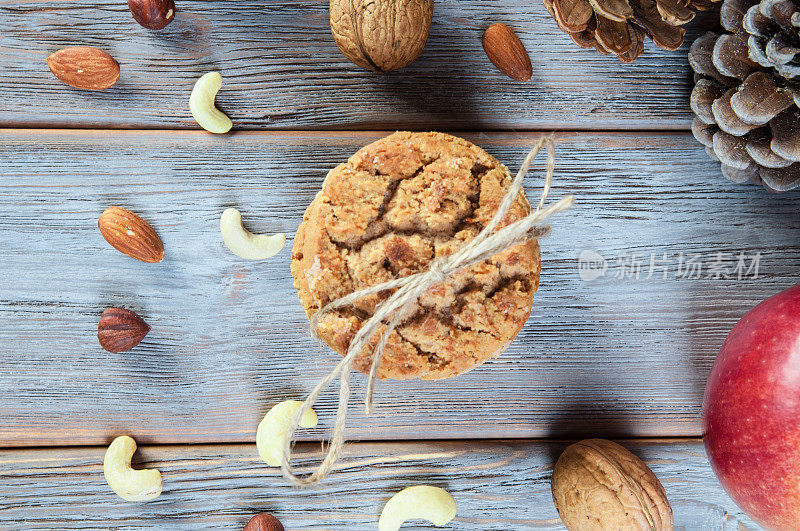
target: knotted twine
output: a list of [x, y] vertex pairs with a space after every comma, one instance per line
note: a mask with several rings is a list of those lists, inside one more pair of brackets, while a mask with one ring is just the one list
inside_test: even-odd
[[[298, 486], [314, 485], [324, 479], [338, 460], [342, 450], [350, 390], [350, 374], [354, 360], [367, 346], [379, 328], [388, 320], [387, 325], [371, 354], [371, 363], [365, 399], [366, 414], [372, 413], [372, 403], [377, 373], [385, 346], [391, 333], [403, 318], [409, 305], [413, 303], [430, 287], [443, 283], [455, 273], [471, 265], [488, 259], [500, 252], [516, 245], [547, 234], [550, 228], [540, 225], [543, 220], [570, 207], [575, 199], [570, 195], [543, 209], [544, 203], [550, 189], [555, 163], [554, 147], [551, 138], [542, 137], [528, 154], [493, 218], [479, 234], [452, 255], [433, 261], [428, 270], [359, 290], [329, 303], [310, 318], [312, 334], [318, 339], [318, 324], [322, 318], [333, 310], [349, 306], [361, 298], [387, 290], [397, 290], [384, 302], [376, 310], [358, 331], [350, 343], [346, 354], [330, 373], [323, 377], [307, 397], [294, 417], [283, 442], [282, 473], [292, 483]], [[310, 475], [302, 477], [296, 475], [289, 462], [294, 433], [298, 427], [302, 416], [313, 406], [321, 393], [336, 376], [340, 377], [339, 399], [333, 433], [327, 452], [320, 466]], [[495, 231], [522, 190], [522, 182], [536, 156], [546, 146], [548, 155], [545, 179], [539, 203], [533, 213], [497, 231]]]

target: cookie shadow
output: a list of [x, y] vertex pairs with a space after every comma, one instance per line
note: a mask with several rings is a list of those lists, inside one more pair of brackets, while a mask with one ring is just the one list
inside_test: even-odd
[[[551, 420], [545, 439], [557, 441], [548, 447], [551, 463], [555, 463], [562, 451], [570, 444], [579, 440], [591, 438], [613, 439], [630, 437], [634, 434], [636, 421], [629, 416], [630, 412], [622, 408], [609, 408], [607, 403], [597, 399], [581, 399], [565, 405], [559, 412], [558, 416]], [[599, 403], [605, 404], [602, 408], [597, 405]]]

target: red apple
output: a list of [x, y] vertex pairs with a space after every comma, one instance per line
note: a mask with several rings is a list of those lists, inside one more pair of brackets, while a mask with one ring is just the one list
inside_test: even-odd
[[744, 316], [731, 331], [714, 363], [705, 392], [703, 407], [705, 447], [715, 473], [730, 496], [749, 516], [767, 528], [785, 530], [800, 530], [800, 284], [761, 303]]

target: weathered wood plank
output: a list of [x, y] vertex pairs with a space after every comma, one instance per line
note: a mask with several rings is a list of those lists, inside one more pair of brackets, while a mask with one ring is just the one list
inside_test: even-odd
[[[195, 80], [206, 71], [219, 70], [226, 81], [218, 100], [240, 129], [390, 129], [394, 128], [484, 130], [564, 128], [589, 129], [689, 129], [691, 114], [688, 103], [692, 75], [686, 58], [688, 43], [676, 52], [665, 52], [648, 43], [647, 53], [632, 66], [577, 47], [554, 23], [539, 0], [436, 1], [434, 22], [427, 47], [418, 62], [400, 72], [382, 77], [356, 68], [340, 54], [329, 32], [327, 0], [264, 1], [260, 0], [181, 0], [176, 21], [159, 33], [140, 28], [128, 13], [125, 2], [115, 0], [1, 0], [0, 8], [3, 30], [0, 39], [0, 82], [4, 88], [0, 126], [146, 128], [197, 128], [188, 110], [188, 97]], [[100, 93], [81, 92], [62, 85], [52, 76], [45, 63], [46, 56], [66, 45], [93, 45], [111, 53], [122, 64], [122, 77], [116, 88]], [[504, 22], [517, 29], [533, 59], [534, 77], [530, 84], [516, 83], [502, 76], [487, 59], [479, 41], [484, 29], [494, 22]], [[712, 15], [704, 15], [690, 26], [687, 43], [713, 25]]]
[[[342, 466], [321, 487], [310, 490], [293, 490], [277, 472], [259, 461], [253, 445], [142, 447], [141, 466], [159, 468], [164, 480], [164, 492], [156, 501], [144, 504], [127, 503], [116, 497], [104, 482], [102, 470], [103, 448], [32, 450], [0, 450], [0, 526], [11, 528], [88, 529], [108, 528], [241, 529], [252, 514], [266, 510], [278, 516], [287, 529], [374, 530], [383, 504], [398, 490], [414, 484], [433, 484], [447, 489], [455, 497], [459, 513], [448, 529], [495, 530], [562, 529], [550, 493], [551, 466], [567, 442], [508, 442], [364, 443], [348, 445]], [[755, 530], [756, 526], [733, 504], [714, 478], [699, 440], [622, 442], [650, 465], [665, 487], [675, 515], [677, 529]], [[320, 450], [306, 444], [296, 452], [300, 464], [313, 462]]]
[[[251, 440], [259, 419], [277, 400], [302, 397], [339, 358], [312, 340], [289, 274], [291, 237], [328, 170], [379, 133], [250, 133], [221, 138], [202, 133], [33, 131], [0, 131], [0, 276], [0, 446], [101, 444], [117, 431], [131, 431], [143, 443], [238, 442]], [[445, 382], [389, 382], [378, 385], [377, 414], [366, 419], [354, 397], [349, 434], [356, 439], [537, 437], [587, 435], [651, 436], [700, 434], [699, 411], [705, 376], [728, 330], [754, 303], [797, 282], [800, 271], [800, 216], [797, 193], [779, 196], [727, 182], [689, 134], [559, 134], [556, 197], [571, 191], [579, 198], [574, 210], [557, 218], [554, 235], [543, 243], [543, 276], [532, 319], [505, 355], [470, 373]], [[164, 240], [167, 258], [158, 265], [141, 264], [116, 252], [101, 239], [95, 220], [111, 204], [127, 206], [151, 222]], [[252, 230], [287, 232], [290, 242], [279, 256], [264, 262], [246, 263], [225, 250], [218, 233], [218, 215], [227, 206], [238, 206]], [[96, 337], [97, 320], [104, 307], [119, 305], [138, 311], [154, 328], [142, 345], [130, 353], [113, 355], [100, 350]], [[739, 252], [761, 255], [759, 279], [682, 278], [678, 273], [679, 254], [702, 253], [706, 269], [718, 251], [732, 261]], [[513, 168], [520, 161], [536, 134], [468, 135]], [[577, 257], [581, 250], [595, 250], [610, 261], [607, 275], [591, 282], [580, 280]], [[646, 259], [640, 278], [617, 279], [616, 256], [632, 253]], [[318, 440], [331, 425], [336, 393], [332, 389], [318, 404], [322, 427], [304, 435]], [[647, 279], [650, 255], [668, 254], [668, 279], [659, 272]], [[363, 378], [356, 377], [358, 396], [363, 390]], [[529, 176], [530, 191], [541, 181]]]

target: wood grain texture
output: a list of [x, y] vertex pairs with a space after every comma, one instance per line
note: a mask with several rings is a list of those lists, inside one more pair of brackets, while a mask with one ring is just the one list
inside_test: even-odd
[[[202, 133], [33, 131], [0, 130], [0, 249], [0, 446], [105, 444], [113, 434], [129, 433], [142, 443], [238, 442], [251, 441], [259, 419], [279, 400], [302, 397], [339, 359], [329, 349], [312, 341], [289, 271], [291, 241], [304, 210], [320, 187], [326, 172], [381, 133], [255, 133], [218, 137]], [[387, 382], [378, 384], [375, 416], [362, 414], [363, 377], [357, 376], [348, 433], [354, 439], [478, 438], [577, 436], [699, 436], [699, 411], [704, 382], [717, 351], [731, 326], [756, 302], [796, 283], [800, 269], [800, 215], [797, 194], [771, 195], [760, 188], [727, 183], [690, 134], [571, 134], [557, 135], [557, 175], [552, 197], [576, 193], [577, 206], [556, 218], [553, 236], [543, 241], [543, 276], [531, 319], [506, 354], [465, 375], [443, 382]], [[164, 241], [166, 256], [161, 264], [143, 264], [118, 253], [102, 239], [95, 221], [108, 205], [124, 205], [151, 223]], [[219, 214], [228, 206], [238, 207], [251, 231], [287, 233], [290, 241], [278, 257], [262, 262], [244, 262], [225, 249], [218, 231]], [[678, 255], [727, 253], [762, 253], [759, 279], [677, 278]], [[153, 327], [142, 344], [129, 353], [114, 355], [101, 350], [95, 337], [99, 315], [108, 306], [133, 309]], [[614, 258], [624, 253], [670, 255], [669, 275], [616, 279]], [[510, 133], [467, 135], [514, 168], [538, 136]], [[584, 283], [577, 272], [579, 251], [595, 250], [610, 261], [606, 276]], [[332, 424], [336, 393], [332, 389], [318, 404], [321, 426], [304, 434], [309, 439], [322, 439]], [[541, 181], [531, 175], [526, 184], [533, 197]]]
[[[689, 106], [692, 76], [686, 57], [691, 40], [715, 25], [713, 14], [702, 15], [691, 24], [685, 45], [676, 52], [664, 52], [648, 42], [645, 54], [633, 65], [623, 65], [616, 59], [578, 48], [556, 25], [539, 0], [437, 0], [429, 43], [420, 58], [410, 67], [385, 76], [363, 71], [342, 57], [329, 31], [328, 0], [201, 0], [179, 2], [175, 21], [159, 33], [141, 28], [119, 0], [1, 0], [0, 11], [4, 31], [0, 35], [0, 82], [4, 88], [0, 126], [136, 128], [198, 128], [189, 114], [188, 99], [195, 80], [208, 71], [220, 70], [225, 82], [217, 100], [239, 129], [377, 129], [524, 130], [552, 128], [592, 129], [689, 129], [692, 115]], [[63, 85], [48, 71], [45, 57], [64, 46], [87, 44], [107, 51], [119, 61], [123, 73], [115, 88], [99, 93], [85, 93]], [[515, 29], [532, 57], [533, 81], [521, 84], [508, 79], [492, 65], [481, 48], [482, 32], [493, 22], [503, 22]]]
[[[139, 466], [159, 468], [164, 481], [164, 493], [156, 500], [145, 504], [127, 503], [114, 495], [104, 481], [102, 471], [103, 448], [36, 450], [0, 450], [0, 526], [11, 528], [86, 529], [241, 529], [252, 514], [267, 510], [279, 518], [288, 530], [374, 530], [383, 504], [403, 487], [423, 483], [443, 487], [457, 499], [458, 515], [446, 529], [503, 530], [562, 529], [550, 493], [551, 466], [567, 442], [500, 442], [363, 443], [348, 445], [343, 465], [321, 486], [311, 490], [293, 490], [275, 470], [259, 462], [254, 445], [144, 447], [138, 452]], [[745, 530], [758, 528], [733, 504], [714, 478], [699, 440], [670, 441], [620, 441], [647, 462], [663, 484], [674, 511], [677, 530]], [[295, 452], [298, 464], [309, 464], [320, 455], [315, 445], [304, 445]], [[422, 529], [410, 524], [403, 529]]]

